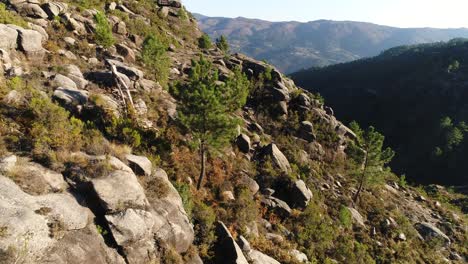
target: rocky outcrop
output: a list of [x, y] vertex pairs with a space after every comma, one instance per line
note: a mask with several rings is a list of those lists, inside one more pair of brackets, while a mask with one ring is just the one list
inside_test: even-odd
[[126, 158], [129, 163], [130, 167], [131, 167], [135, 174], [142, 175], [150, 176], [152, 172], [152, 164], [150, 160], [147, 157], [128, 154], [127, 156], [126, 154]]
[[314, 141], [316, 138], [316, 137], [312, 123], [308, 121], [304, 121], [300, 123], [299, 132], [299, 137], [310, 142]]
[[239, 150], [245, 153], [249, 153], [251, 148], [251, 144], [250, 139], [247, 135], [243, 134], [240, 134], [237, 139], [236, 141], [237, 147], [238, 145]]

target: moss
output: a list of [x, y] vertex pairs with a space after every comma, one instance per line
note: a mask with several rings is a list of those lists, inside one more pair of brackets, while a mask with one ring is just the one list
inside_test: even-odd
[[110, 25], [104, 13], [98, 12], [95, 16], [94, 18], [96, 22], [95, 40], [97, 44], [101, 45], [106, 48], [108, 48], [114, 45], [115, 41], [115, 39], [112, 33], [112, 30]]

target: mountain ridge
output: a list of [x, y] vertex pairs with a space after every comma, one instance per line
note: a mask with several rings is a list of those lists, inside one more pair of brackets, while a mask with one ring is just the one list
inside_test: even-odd
[[260, 60], [266, 60], [279, 68], [283, 72], [290, 73], [315, 66], [323, 66], [350, 61], [362, 58], [374, 56], [385, 50], [395, 46], [444, 41], [459, 37], [468, 37], [468, 28], [455, 28], [443, 29], [424, 27], [426, 28], [399, 28], [365, 22], [324, 20], [324, 19], [307, 22], [288, 21], [274, 22], [264, 20], [239, 17], [235, 18], [211, 17], [195, 14], [201, 29], [213, 38], [217, 38], [221, 35], [226, 35], [234, 52], [241, 52]]

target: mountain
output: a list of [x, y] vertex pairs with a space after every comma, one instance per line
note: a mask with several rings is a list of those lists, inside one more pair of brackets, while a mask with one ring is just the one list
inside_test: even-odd
[[382, 147], [383, 135], [369, 128], [363, 132], [354, 124], [348, 127], [336, 118], [320, 96], [300, 88], [288, 77], [272, 65], [241, 54], [231, 54], [211, 43], [197, 26], [197, 22], [179, 1], [129, 0], [33, 1], [1, 0], [0, 5], [0, 263], [49, 264], [130, 264], [153, 263], [170, 264], [269, 263], [273, 264], [326, 263], [374, 264], [407, 263], [467, 263], [467, 197], [462, 190], [433, 185], [414, 186], [396, 175], [388, 165], [394, 153]]
[[385, 50], [395, 46], [444, 41], [460, 37], [468, 37], [468, 29], [402, 28], [398, 28], [360, 22], [320, 20], [305, 23], [295, 22], [272, 22], [255, 19], [249, 19], [240, 17], [236, 18], [208, 17], [200, 15], [195, 15], [202, 30], [214, 38], [224, 35], [228, 38], [234, 52], [241, 52], [260, 60], [266, 60], [285, 72], [290, 73], [315, 66], [323, 66], [350, 61], [366, 57], [374, 56]]
[[408, 178], [418, 182], [466, 185], [468, 178], [466, 174], [468, 166], [464, 161], [468, 153], [468, 130], [466, 124], [468, 120], [468, 40], [460, 39], [444, 43], [397, 47], [386, 51], [376, 57], [343, 64], [301, 71], [293, 74], [293, 78], [298, 84], [322, 95], [337, 112], [337, 117], [347, 122], [355, 120], [364, 125], [373, 125], [387, 136], [387, 143], [398, 153], [391, 166], [400, 174], [406, 174]]

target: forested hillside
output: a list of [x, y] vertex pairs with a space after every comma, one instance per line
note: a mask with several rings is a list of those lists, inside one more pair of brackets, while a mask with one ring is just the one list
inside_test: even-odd
[[347, 122], [354, 120], [366, 125], [374, 125], [387, 136], [388, 145], [395, 149], [397, 154], [392, 164], [394, 169], [401, 174], [406, 174], [408, 178], [420, 183], [436, 183], [460, 185], [466, 185], [468, 181], [466, 157], [468, 153], [468, 128], [466, 124], [468, 120], [468, 42], [463, 39], [455, 39], [446, 43], [427, 44], [392, 48], [373, 58], [322, 68], [310, 69], [293, 74], [293, 79], [300, 85], [311, 91], [319, 92], [336, 111], [338, 116]]

